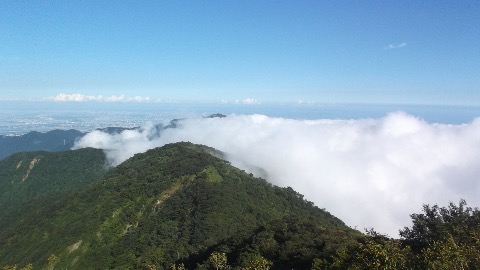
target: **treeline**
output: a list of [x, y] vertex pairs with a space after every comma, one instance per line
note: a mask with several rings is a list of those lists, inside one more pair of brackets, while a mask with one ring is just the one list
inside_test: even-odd
[[[369, 229], [363, 237], [358, 238], [356, 242], [350, 241], [331, 254], [319, 252], [325, 248], [325, 243], [319, 238], [314, 238], [315, 232], [309, 232], [308, 224], [301, 220], [287, 218], [273, 227], [261, 228], [238, 250], [228, 249], [235, 245], [226, 243], [218, 245], [202, 262], [192, 265], [189, 259], [180, 260], [163, 266], [153, 263], [137, 264], [132, 261], [131, 269], [169, 269], [173, 270], [194, 269], [202, 270], [213, 269], [246, 269], [250, 270], [289, 269], [335, 270], [342, 269], [480, 269], [480, 210], [469, 207], [463, 199], [458, 205], [451, 203], [446, 207], [424, 205], [422, 214], [411, 214], [413, 226], [407, 227], [400, 231], [401, 239], [393, 239]], [[3, 266], [2, 270], [30, 270], [35, 269], [32, 264], [27, 264], [22, 268], [12, 265]], [[47, 269], [55, 269], [55, 256], [51, 255], [48, 259]]]
[[451, 203], [446, 207], [424, 205], [422, 214], [411, 214], [413, 224], [412, 228], [407, 227], [400, 231], [400, 240], [391, 239], [372, 230], [367, 232], [367, 236], [363, 238], [356, 244], [347, 248], [340, 249], [333, 257], [315, 260], [312, 269], [324, 269], [328, 270], [347, 269], [463, 269], [480, 269], [480, 213], [478, 208], [467, 207], [466, 201], [461, 200], [458, 205]]

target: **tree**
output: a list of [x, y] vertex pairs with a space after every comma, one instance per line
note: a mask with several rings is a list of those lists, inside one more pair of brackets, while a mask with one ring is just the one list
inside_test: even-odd
[[467, 255], [463, 247], [457, 244], [453, 238], [454, 237], [449, 236], [445, 241], [434, 241], [434, 243], [422, 251], [422, 256], [424, 261], [424, 265], [429, 269], [459, 270], [468, 269], [468, 260]]
[[460, 200], [458, 207], [451, 201], [447, 207], [440, 207], [437, 205], [432, 206], [426, 205], [423, 206], [423, 214], [412, 214], [411, 216], [413, 225], [411, 229], [407, 227], [400, 231], [400, 236], [416, 251], [422, 249], [436, 241], [442, 241], [451, 236], [457, 241], [464, 243], [471, 243], [472, 241], [468, 235], [472, 232], [480, 232], [480, 213], [478, 209], [467, 208], [465, 200]]
[[478, 209], [474, 209], [466, 206], [466, 201], [461, 199], [458, 206], [450, 202], [448, 207], [443, 207], [424, 205], [424, 214], [411, 214], [413, 224], [412, 228], [406, 228], [399, 232], [405, 244], [411, 247], [415, 257], [418, 258], [416, 264], [418, 268], [439, 269], [480, 269], [480, 213]]
[[170, 270], [185, 270], [185, 267], [183, 263], [182, 263], [178, 265], [177, 265], [174, 263], [170, 265]]
[[378, 233], [373, 230], [369, 230], [364, 238], [360, 239], [356, 245], [351, 246], [348, 248], [337, 251], [332, 261], [328, 264], [327, 260], [315, 259], [311, 268], [317, 270], [322, 269], [378, 269], [412, 269], [409, 266], [409, 257], [410, 251], [409, 247], [402, 247], [400, 240], [391, 239], [384, 235]]
[[33, 265], [30, 263], [28, 264], [21, 269], [22, 270], [32, 270], [33, 269]]
[[[17, 266], [15, 265], [7, 265], [2, 267], [2, 270], [17, 270]], [[19, 270], [31, 270], [33, 269], [33, 265], [30, 263], [28, 264]]]
[[246, 267], [242, 268], [244, 270], [269, 270], [272, 265], [272, 262], [259, 255], [257, 255], [248, 263]]
[[217, 270], [224, 269], [227, 267], [227, 257], [225, 253], [218, 252], [214, 252], [210, 255], [209, 260], [209, 261], [213, 267]]
[[49, 256], [48, 259], [47, 269], [52, 270], [54, 269], [54, 265], [56, 264], [58, 258], [53, 254]]

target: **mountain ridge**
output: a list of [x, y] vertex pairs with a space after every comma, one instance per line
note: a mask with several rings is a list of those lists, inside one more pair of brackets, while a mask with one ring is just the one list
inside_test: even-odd
[[[276, 187], [239, 169], [233, 167], [226, 161], [217, 157], [220, 153], [212, 148], [183, 142], [162, 146], [134, 156], [106, 173], [104, 178], [85, 189], [65, 197], [59, 196], [49, 202], [44, 198], [42, 206], [27, 205], [34, 214], [28, 215], [22, 214], [25, 208], [14, 211], [0, 224], [5, 230], [0, 231], [0, 242], [5, 243], [0, 249], [0, 257], [7, 259], [6, 263], [24, 265], [28, 263], [46, 266], [49, 256], [55, 255], [57, 267], [76, 269], [143, 268], [149, 265], [166, 269], [171, 263], [183, 263], [190, 267], [205, 265], [208, 255], [216, 249], [228, 253], [232, 261], [239, 265], [246, 265], [251, 258], [260, 254], [277, 262], [272, 269], [288, 269], [284, 267], [310, 267], [314, 257], [320, 257], [355, 238], [359, 233], [348, 227], [339, 219], [304, 200], [302, 195], [289, 188]], [[312, 242], [300, 251], [288, 245], [298, 245], [297, 241]], [[37, 228], [33, 231], [28, 231], [33, 222]], [[29, 246], [28, 251], [17, 249], [22, 246]], [[299, 229], [303, 236], [296, 239]]]

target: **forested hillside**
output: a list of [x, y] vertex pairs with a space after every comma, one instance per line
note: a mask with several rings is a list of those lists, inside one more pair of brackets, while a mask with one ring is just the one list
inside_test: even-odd
[[178, 143], [169, 145], [137, 155], [107, 173], [104, 179], [88, 188], [70, 196], [53, 196], [42, 199], [11, 212], [0, 224], [0, 255], [3, 264], [24, 266], [31, 262], [36, 269], [46, 267], [49, 263], [60, 269], [108, 269], [113, 268], [156, 269], [166, 269], [172, 265], [183, 265], [191, 269], [210, 266], [209, 257], [213, 252], [225, 253], [230, 264], [247, 267], [260, 258], [272, 263], [273, 269], [309, 268], [315, 258], [326, 258], [340, 247], [354, 242], [360, 233], [349, 228], [344, 223], [327, 212], [316, 207], [290, 188], [279, 188], [231, 166], [228, 162], [214, 156], [219, 154], [213, 149], [188, 143]]
[[14, 154], [5, 159], [0, 160], [0, 218], [11, 209], [31, 200], [53, 193], [66, 192], [66, 191], [73, 192], [82, 188], [93, 182], [100, 180], [107, 171], [105, 156], [102, 150], [89, 148], [71, 151], [57, 152], [26, 152]]

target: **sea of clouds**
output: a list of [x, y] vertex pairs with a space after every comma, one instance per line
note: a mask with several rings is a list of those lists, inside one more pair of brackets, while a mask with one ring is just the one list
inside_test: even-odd
[[153, 125], [147, 125], [137, 130], [126, 130], [119, 134], [112, 135], [98, 131], [91, 132], [78, 141], [74, 148], [91, 147], [104, 148], [111, 165], [117, 165], [137, 153], [172, 142], [187, 141], [211, 146], [226, 153], [233, 165], [258, 175], [262, 169], [262, 176], [272, 183], [281, 186], [290, 186], [320, 207], [327, 210], [350, 226], [358, 229], [371, 228], [398, 238], [398, 230], [411, 225], [409, 214], [421, 212], [422, 204], [434, 204], [445, 205], [450, 201], [457, 203], [462, 197], [471, 206], [480, 206], [480, 117], [467, 124], [453, 125], [428, 123], [411, 115], [399, 111], [377, 119], [335, 120], [328, 119], [312, 120], [298, 120], [268, 117], [263, 115], [232, 115], [225, 118], [200, 118], [179, 120], [177, 128], [159, 129]]

